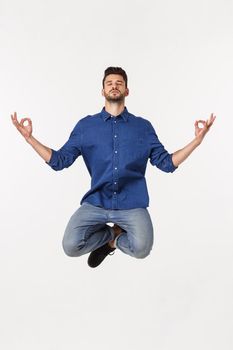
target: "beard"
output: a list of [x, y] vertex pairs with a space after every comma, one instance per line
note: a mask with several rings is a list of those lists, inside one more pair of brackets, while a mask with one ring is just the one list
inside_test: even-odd
[[114, 91], [112, 91], [109, 93], [108, 94], [104, 92], [104, 95], [107, 101], [115, 103], [124, 101], [125, 96], [117, 90], [117, 94], [115, 95], [111, 93]]

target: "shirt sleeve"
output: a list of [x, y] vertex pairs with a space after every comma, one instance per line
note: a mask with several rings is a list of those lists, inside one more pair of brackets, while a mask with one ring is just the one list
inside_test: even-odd
[[159, 140], [157, 135], [151, 123], [149, 121], [149, 136], [150, 154], [149, 156], [150, 162], [154, 167], [154, 165], [161, 170], [165, 172], [174, 172], [178, 167], [174, 166], [173, 162], [172, 161], [172, 152], [171, 154], [165, 149], [163, 145]]
[[58, 150], [56, 150], [52, 149], [52, 154], [50, 160], [46, 163], [53, 169], [57, 171], [68, 167], [73, 164], [73, 163], [81, 154], [81, 139], [82, 135], [81, 131], [80, 122], [78, 122], [72, 131], [66, 143]]

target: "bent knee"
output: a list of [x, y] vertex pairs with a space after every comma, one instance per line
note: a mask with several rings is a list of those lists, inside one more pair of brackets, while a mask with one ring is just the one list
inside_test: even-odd
[[133, 251], [133, 256], [138, 259], [143, 259], [147, 257], [150, 253], [152, 248], [151, 247], [147, 247], [143, 249], [141, 248], [135, 248]]
[[82, 255], [80, 251], [82, 247], [76, 245], [71, 241], [65, 241], [63, 240], [62, 244], [63, 250], [67, 256], [72, 257], [77, 257], [81, 255]]

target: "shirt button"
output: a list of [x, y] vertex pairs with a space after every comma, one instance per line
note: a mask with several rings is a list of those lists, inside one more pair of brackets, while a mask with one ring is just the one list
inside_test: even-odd
[[118, 135], [114, 135], [115, 139], [117, 136]]
[[117, 169], [117, 167], [114, 168]]
[[113, 193], [116, 194], [116, 192]]
[[114, 152], [117, 153], [117, 151]]
[[117, 182], [114, 182], [114, 184], [117, 184]]
[[113, 122], [116, 123], [116, 121]]

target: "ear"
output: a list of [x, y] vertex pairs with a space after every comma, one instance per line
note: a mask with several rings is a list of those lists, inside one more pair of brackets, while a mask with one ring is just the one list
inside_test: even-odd
[[101, 92], [102, 96], [104, 96], [104, 89], [102, 89]]
[[125, 91], [125, 96], [128, 96], [129, 94], [129, 89], [127, 87]]

